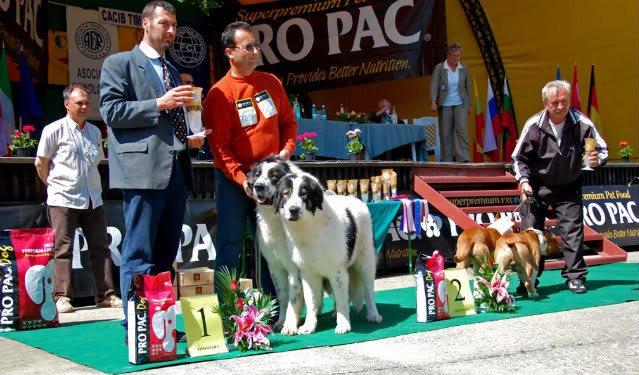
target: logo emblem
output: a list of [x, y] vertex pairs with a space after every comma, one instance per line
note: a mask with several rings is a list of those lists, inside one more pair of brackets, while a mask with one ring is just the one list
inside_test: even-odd
[[109, 53], [111, 49], [111, 40], [108, 31], [98, 23], [94, 22], [87, 22], [80, 25], [76, 32], [75, 37], [76, 45], [82, 54], [91, 59], [101, 59]]
[[190, 27], [180, 27], [177, 31], [173, 45], [169, 50], [170, 55], [176, 63], [186, 68], [193, 68], [201, 64], [204, 60], [208, 52], [208, 50], [204, 39], [199, 32]]

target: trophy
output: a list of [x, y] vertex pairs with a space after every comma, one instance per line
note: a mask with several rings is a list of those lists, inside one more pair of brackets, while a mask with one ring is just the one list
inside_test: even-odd
[[594, 138], [585, 138], [584, 141], [584, 148], [585, 152], [583, 158], [583, 166], [582, 170], [590, 171], [594, 170], [590, 167], [589, 163], [589, 159], [591, 152], [595, 151], [596, 139]]

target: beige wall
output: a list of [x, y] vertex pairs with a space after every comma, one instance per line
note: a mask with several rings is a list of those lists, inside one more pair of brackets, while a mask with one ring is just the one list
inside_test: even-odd
[[[619, 141], [626, 139], [635, 150], [633, 160], [639, 159], [639, 2], [632, 0], [619, 0], [611, 4], [595, 0], [536, 0], [503, 1], [499, 0], [482, 0], [484, 9], [489, 18], [507, 74], [515, 108], [519, 131], [528, 117], [542, 109], [541, 89], [546, 82], [555, 79], [557, 63], [561, 66], [562, 78], [572, 83], [574, 64], [578, 63], [578, 78], [582, 108], [586, 113], [591, 65], [595, 64], [598, 101], [604, 136], [609, 145], [611, 160], [618, 159]], [[386, 97], [395, 105], [400, 119], [434, 115], [428, 107], [428, 90], [430, 76], [412, 79], [374, 83], [336, 89], [314, 91], [310, 95], [313, 103], [327, 106], [329, 115], [338, 109], [340, 103], [356, 111], [373, 111], [380, 97]], [[477, 42], [458, 0], [446, 0], [448, 41], [461, 43], [463, 50], [462, 61], [470, 66], [471, 74], [476, 80], [482, 106], [485, 110], [487, 83], [487, 73]], [[474, 139], [474, 115], [469, 118], [469, 136]]]

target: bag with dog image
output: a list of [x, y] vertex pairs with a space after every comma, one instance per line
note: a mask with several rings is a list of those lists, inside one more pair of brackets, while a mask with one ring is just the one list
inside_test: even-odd
[[7, 230], [0, 233], [0, 331], [27, 330], [59, 326], [58, 315], [54, 299], [54, 290], [55, 282], [53, 266], [55, 236], [53, 228], [37, 228], [32, 229]]
[[415, 266], [414, 277], [416, 281], [417, 313], [417, 322], [431, 322], [437, 320], [450, 319], [448, 304], [448, 294], [444, 271], [444, 259], [438, 251], [434, 251], [431, 257], [424, 254], [419, 255]]
[[128, 332], [129, 363], [136, 364], [177, 360], [176, 341], [176, 308], [170, 272], [163, 272], [156, 276], [136, 274], [133, 278], [128, 298]]

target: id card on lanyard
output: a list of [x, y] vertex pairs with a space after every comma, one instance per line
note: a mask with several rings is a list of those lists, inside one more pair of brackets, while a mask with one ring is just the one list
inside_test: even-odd
[[269, 118], [277, 114], [277, 110], [273, 101], [267, 90], [257, 93], [254, 97], [257, 104], [264, 117], [268, 119]]
[[241, 125], [243, 127], [254, 125], [257, 123], [257, 114], [251, 98], [247, 98], [245, 99], [241, 99], [236, 101], [236, 105]]

